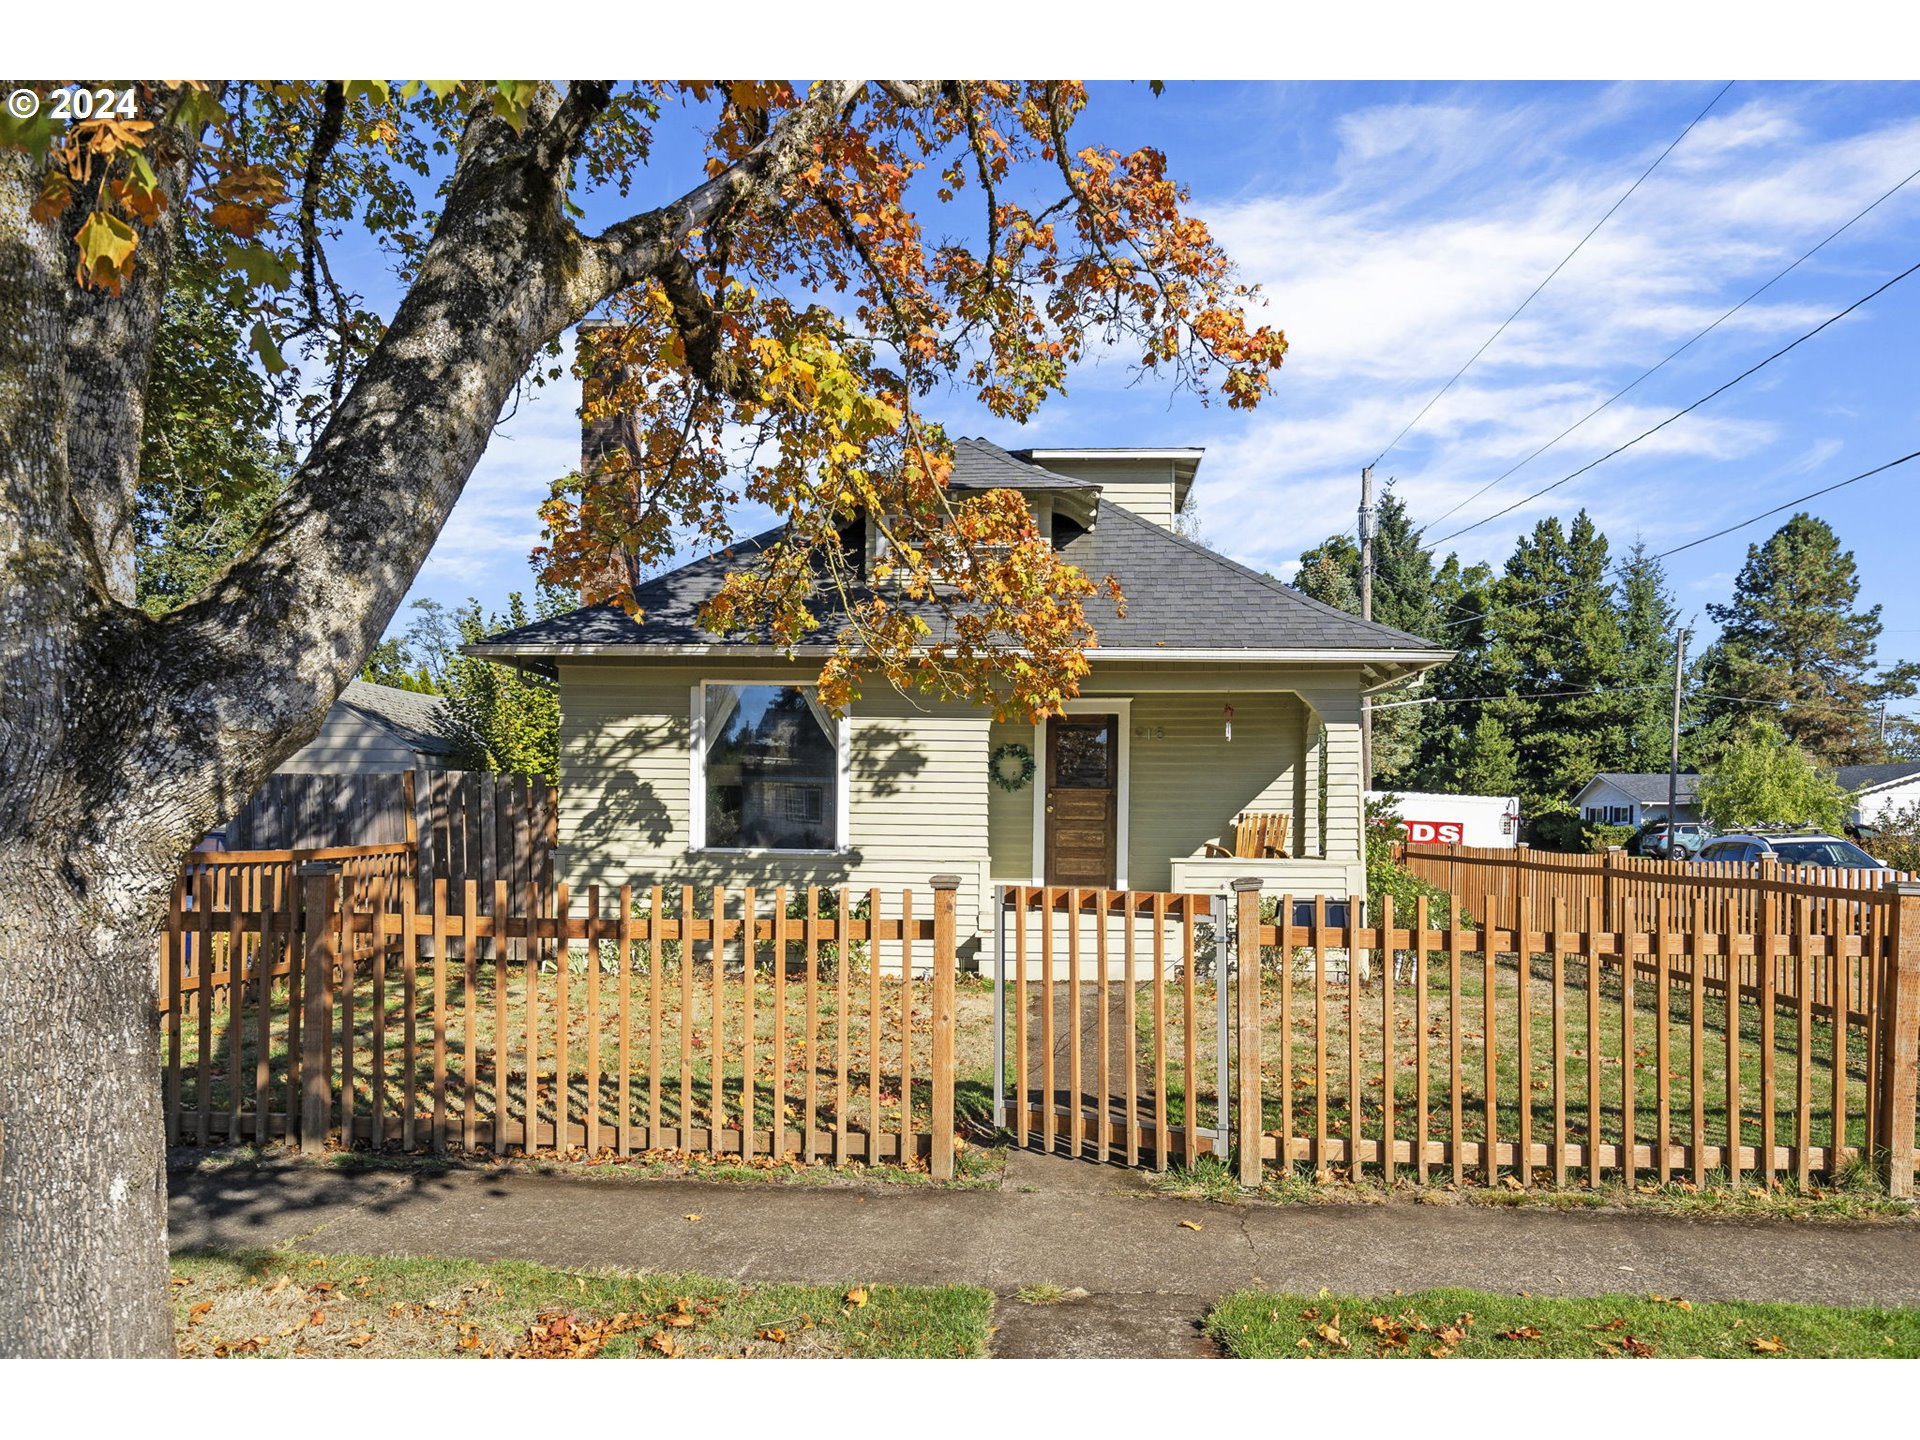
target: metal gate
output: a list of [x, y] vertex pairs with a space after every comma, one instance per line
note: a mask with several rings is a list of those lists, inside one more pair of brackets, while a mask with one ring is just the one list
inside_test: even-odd
[[[1043, 887], [996, 887], [994, 1119], [1022, 1146], [1099, 1162], [1165, 1169], [1173, 1161], [1190, 1164], [1203, 1155], [1227, 1156], [1233, 1145], [1236, 951], [1240, 916], [1258, 917], [1257, 882], [1238, 882], [1251, 888], [1236, 896]], [[1258, 1135], [1257, 1064], [1252, 1132]]]

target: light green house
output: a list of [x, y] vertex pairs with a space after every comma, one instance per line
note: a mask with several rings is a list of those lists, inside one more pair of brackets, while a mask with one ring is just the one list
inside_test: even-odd
[[[880, 690], [837, 719], [813, 701], [813, 683], [826, 647], [785, 654], [750, 637], [720, 637], [700, 628], [696, 612], [731, 567], [750, 564], [775, 531], [645, 583], [638, 624], [615, 607], [591, 607], [490, 637], [467, 652], [558, 676], [561, 699], [559, 873], [574, 886], [677, 886], [882, 888], [891, 912], [903, 887], [925, 894], [931, 875], [959, 874], [962, 954], [980, 958], [991, 943], [993, 886], [1052, 884], [1146, 891], [1217, 892], [1236, 876], [1259, 875], [1268, 894], [1348, 896], [1363, 891], [1361, 696], [1449, 658], [1433, 644], [1327, 607], [1174, 533], [1174, 518], [1194, 480], [1201, 451], [1186, 449], [1007, 450], [971, 439], [957, 446], [954, 488], [1015, 488], [1029, 497], [1043, 534], [1089, 576], [1116, 575], [1126, 596], [1125, 616], [1089, 602], [1099, 636], [1089, 676], [1063, 716], [1038, 724], [995, 723], [985, 711]], [[1244, 812], [1286, 815], [1284, 857], [1233, 857], [1234, 820]]]

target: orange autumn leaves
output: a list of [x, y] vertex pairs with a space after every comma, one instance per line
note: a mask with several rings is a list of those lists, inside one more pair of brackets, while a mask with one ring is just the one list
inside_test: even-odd
[[[789, 127], [815, 93], [782, 81], [658, 82], [579, 92], [578, 164], [557, 162], [571, 217], [583, 216], [586, 188], [615, 216], [653, 206], [670, 243], [625, 292], [576, 302], [611, 323], [583, 336], [584, 412], [607, 436], [583, 472], [559, 478], [543, 508], [542, 578], [633, 611], [637, 579], [679, 558], [737, 544], [729, 518], [743, 504], [765, 507], [784, 529], [706, 605], [709, 628], [826, 650], [823, 700], [842, 708], [870, 678], [1023, 717], [1054, 712], [1077, 692], [1098, 635], [1089, 604], [1117, 588], [1060, 560], [1015, 497], [950, 493], [951, 442], [920, 413], [930, 396], [967, 393], [993, 418], [1020, 425], [1065, 388], [1076, 365], [1111, 355], [1158, 383], [1245, 408], [1265, 397], [1287, 351], [1283, 334], [1250, 318], [1258, 304], [1153, 146], [1122, 152], [1078, 133], [1087, 91], [1075, 81], [871, 82], [819, 124]], [[341, 372], [378, 341], [381, 319], [335, 295], [316, 237], [350, 223], [364, 227], [409, 272], [422, 255], [433, 209], [413, 186], [480, 116], [495, 115], [531, 148], [566, 107], [534, 82], [141, 82], [136, 117], [0, 128], [0, 140], [41, 161], [40, 217], [72, 228], [77, 284], [117, 292], [141, 262], [143, 233], [172, 207], [189, 212], [224, 270], [263, 368], [279, 375], [294, 338]], [[700, 129], [705, 155], [682, 176], [651, 168], [654, 122], [668, 106]], [[886, 523], [892, 577], [869, 587], [848, 542], [863, 515]], [[687, 235], [673, 229], [674, 200], [721, 177], [738, 197]], [[557, 215], [558, 269], [596, 241]], [[193, 173], [176, 195], [157, 178], [190, 153]]]
[[[1068, 140], [1087, 95], [1075, 82], [959, 81], [937, 86], [873, 86], [784, 183], [779, 202], [733, 211], [690, 239], [673, 271], [615, 299], [607, 325], [583, 336], [584, 417], [610, 439], [579, 473], [560, 478], [542, 512], [547, 535], [534, 557], [545, 579], [638, 614], [636, 582], [682, 553], [733, 546], [727, 513], [742, 501], [768, 508], [784, 525], [778, 542], [740, 557], [700, 615], [705, 628], [789, 648], [823, 646], [822, 701], [842, 709], [870, 678], [1026, 719], [1055, 711], [1077, 692], [1098, 634], [1087, 605], [1098, 596], [1125, 603], [1111, 577], [1084, 574], [1058, 556], [1017, 494], [949, 492], [952, 445], [917, 409], [928, 395], [961, 387], [994, 416], [1022, 423], [1065, 386], [1071, 367], [1103, 349], [1177, 385], [1248, 407], [1263, 398], [1286, 352], [1283, 334], [1247, 321], [1253, 299], [1154, 149], [1124, 154]], [[784, 86], [726, 84], [687, 92], [720, 105], [709, 139], [708, 174], [721, 174], [804, 97]], [[868, 549], [882, 551], [871, 576], [862, 567]]]

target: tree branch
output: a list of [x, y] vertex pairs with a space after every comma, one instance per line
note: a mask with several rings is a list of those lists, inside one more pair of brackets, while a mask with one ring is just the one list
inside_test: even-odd
[[865, 82], [818, 82], [807, 100], [784, 114], [770, 127], [767, 136], [728, 168], [669, 204], [619, 222], [585, 244], [574, 287], [583, 313], [610, 295], [657, 271], [668, 251], [678, 249], [690, 233], [741, 204], [773, 195], [784, 181], [797, 172], [816, 141], [836, 123], [841, 108], [859, 94]]

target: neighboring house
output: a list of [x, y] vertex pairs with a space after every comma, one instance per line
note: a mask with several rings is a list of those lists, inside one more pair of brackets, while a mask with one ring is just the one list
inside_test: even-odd
[[278, 774], [347, 774], [390, 773], [446, 767], [453, 746], [444, 734], [445, 720], [439, 697], [354, 679], [331, 708], [318, 736], [279, 767]]
[[[1582, 821], [1637, 827], [1649, 819], [1668, 819], [1669, 773], [1604, 772], [1597, 775], [1580, 790], [1574, 802]], [[1676, 804], [1677, 820], [1683, 823], [1699, 820], [1694, 787], [1699, 775], [1692, 771], [1682, 771], [1677, 778]]]
[[1890, 763], [1839, 767], [1834, 776], [1843, 789], [1855, 792], [1855, 807], [1852, 817], [1853, 824], [1871, 826], [1882, 825], [1891, 814], [1920, 801], [1920, 762], [1906, 761]]
[[[1639, 825], [1645, 820], [1666, 818], [1668, 775], [1664, 772], [1644, 774], [1606, 772], [1596, 775], [1574, 798], [1582, 819], [1603, 823]], [[1879, 825], [1889, 813], [1920, 801], [1920, 761], [1838, 767], [1832, 773], [1840, 787], [1857, 793], [1853, 824]], [[1678, 778], [1678, 816], [1682, 822], [1699, 820], [1694, 787], [1699, 775], [1684, 771]]]
[[[589, 607], [489, 637], [465, 652], [558, 676], [561, 708], [559, 869], [576, 886], [627, 882], [772, 887], [882, 887], [891, 911], [903, 886], [922, 892], [934, 873], [959, 873], [963, 944], [990, 934], [994, 883], [1214, 892], [1236, 875], [1261, 875], [1270, 894], [1364, 894], [1360, 696], [1449, 659], [1440, 647], [1326, 606], [1172, 532], [1202, 454], [1195, 449], [1006, 450], [982, 440], [961, 440], [950, 484], [957, 491], [1010, 488], [1027, 496], [1043, 535], [1088, 576], [1116, 575], [1127, 597], [1124, 618], [1105, 599], [1087, 604], [1098, 633], [1090, 674], [1063, 716], [1037, 724], [997, 722], [982, 708], [901, 695], [877, 683], [840, 719], [818, 706], [813, 683], [831, 643], [784, 652], [751, 634], [722, 637], [701, 629], [696, 612], [733, 567], [749, 565], [780, 533], [773, 530], [641, 585], [638, 623], [614, 606]], [[1287, 858], [1209, 857], [1209, 845], [1232, 845], [1234, 817], [1249, 809], [1289, 816]], [[859, 521], [846, 536], [853, 554], [872, 554]]]

